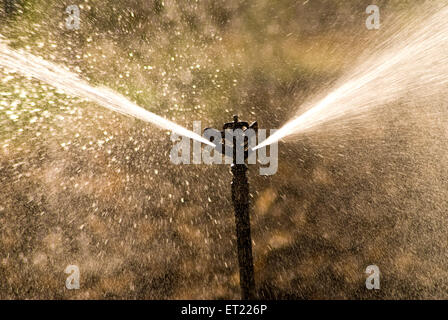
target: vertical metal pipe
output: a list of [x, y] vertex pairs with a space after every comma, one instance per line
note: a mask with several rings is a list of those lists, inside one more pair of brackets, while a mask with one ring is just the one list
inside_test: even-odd
[[255, 299], [255, 286], [251, 238], [249, 208], [249, 186], [246, 174], [247, 170], [247, 166], [244, 164], [232, 164], [231, 170], [233, 175], [232, 186], [232, 197], [235, 213], [238, 255], [241, 292], [243, 300], [251, 300]]

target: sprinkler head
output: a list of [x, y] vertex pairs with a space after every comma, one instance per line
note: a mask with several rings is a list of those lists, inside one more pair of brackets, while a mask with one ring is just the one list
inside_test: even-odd
[[[215, 144], [215, 150], [228, 157], [233, 158], [233, 165], [237, 165], [237, 150], [242, 148], [244, 151], [244, 160], [246, 160], [253, 151], [249, 146], [249, 139], [258, 132], [258, 123], [256, 121], [251, 124], [245, 121], [239, 121], [238, 115], [234, 115], [232, 122], [224, 123], [222, 131], [211, 128], [206, 128], [204, 131], [204, 137]], [[221, 137], [219, 141], [212, 140], [217, 136]]]

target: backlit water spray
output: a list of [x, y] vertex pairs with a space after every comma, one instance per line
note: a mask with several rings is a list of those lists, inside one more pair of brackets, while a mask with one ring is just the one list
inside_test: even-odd
[[109, 89], [105, 88], [93, 87], [85, 81], [81, 79], [75, 74], [63, 68], [34, 55], [21, 51], [11, 49], [5, 42], [0, 39], [0, 66], [14, 70], [24, 75], [33, 77], [49, 84], [63, 91], [67, 94], [85, 98], [102, 106], [111, 110], [127, 115], [132, 116], [141, 120], [152, 123], [160, 127], [174, 132], [178, 134], [201, 142], [213, 146], [213, 144], [199, 135], [175, 123], [146, 110], [140, 107], [123, 96]]
[[418, 105], [433, 103], [446, 94], [448, 81], [448, 7], [444, 6], [434, 15], [434, 8], [428, 10], [421, 8], [422, 15], [418, 22], [412, 19], [399, 19], [397, 23], [401, 25], [400, 31], [388, 38], [381, 46], [369, 52], [370, 58], [366, 58], [351, 72], [341, 78], [325, 97], [307, 101], [300, 110], [307, 110], [287, 123], [274, 134], [253, 149], [257, 149], [273, 143], [288, 136], [304, 133], [316, 129], [320, 125], [331, 121], [358, 117], [375, 107], [385, 105], [391, 102], [411, 102]]

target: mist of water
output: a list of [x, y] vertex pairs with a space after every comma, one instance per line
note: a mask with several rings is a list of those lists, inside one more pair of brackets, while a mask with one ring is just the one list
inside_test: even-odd
[[122, 114], [128, 115], [153, 124], [181, 135], [201, 142], [213, 146], [214, 144], [195, 133], [173, 122], [146, 110], [132, 102], [123, 96], [107, 88], [94, 87], [85, 81], [81, 79], [75, 74], [59, 66], [26, 52], [14, 50], [9, 47], [5, 41], [0, 39], [0, 66], [16, 71], [26, 76], [30, 76], [47, 83], [68, 94], [84, 98], [96, 103], [106, 108]]
[[327, 124], [331, 121], [358, 117], [375, 107], [382, 106], [392, 102], [411, 102], [415, 104], [433, 103], [446, 94], [448, 79], [448, 7], [444, 6], [434, 14], [434, 9], [422, 9], [418, 24], [415, 20], [398, 21], [400, 31], [392, 35], [378, 48], [369, 52], [370, 57], [361, 62], [358, 66], [345, 76], [321, 99], [310, 99], [300, 109], [306, 111], [287, 123], [274, 134], [253, 149], [257, 149], [278, 141], [289, 136], [300, 134], [318, 129], [323, 123]]

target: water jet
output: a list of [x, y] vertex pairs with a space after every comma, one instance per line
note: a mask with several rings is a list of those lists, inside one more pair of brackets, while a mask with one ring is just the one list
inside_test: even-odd
[[161, 128], [177, 133], [181, 135], [211, 146], [215, 145], [199, 135], [167, 119], [145, 109], [139, 106], [122, 95], [106, 87], [94, 87], [74, 73], [65, 68], [29, 53], [12, 49], [0, 33], [0, 66], [19, 73], [26, 76], [29, 76], [44, 82], [62, 91], [67, 94], [87, 99], [103, 107], [118, 113], [136, 118], [153, 124]]
[[429, 98], [436, 100], [445, 95], [445, 88], [448, 81], [448, 55], [446, 54], [448, 46], [448, 29], [446, 25], [448, 14], [448, 7], [444, 6], [435, 12], [431, 9], [421, 11], [425, 14], [422, 19], [388, 38], [381, 44], [367, 52], [352, 69], [347, 71], [334, 85], [317, 96], [313, 96], [300, 107], [300, 112], [267, 139], [256, 146], [254, 150], [261, 148], [294, 135], [305, 134], [321, 128], [323, 124], [331, 124], [336, 125], [343, 120], [349, 121], [358, 118], [366, 117], [367, 113], [373, 109], [398, 101], [405, 104], [422, 105], [426, 104]]

